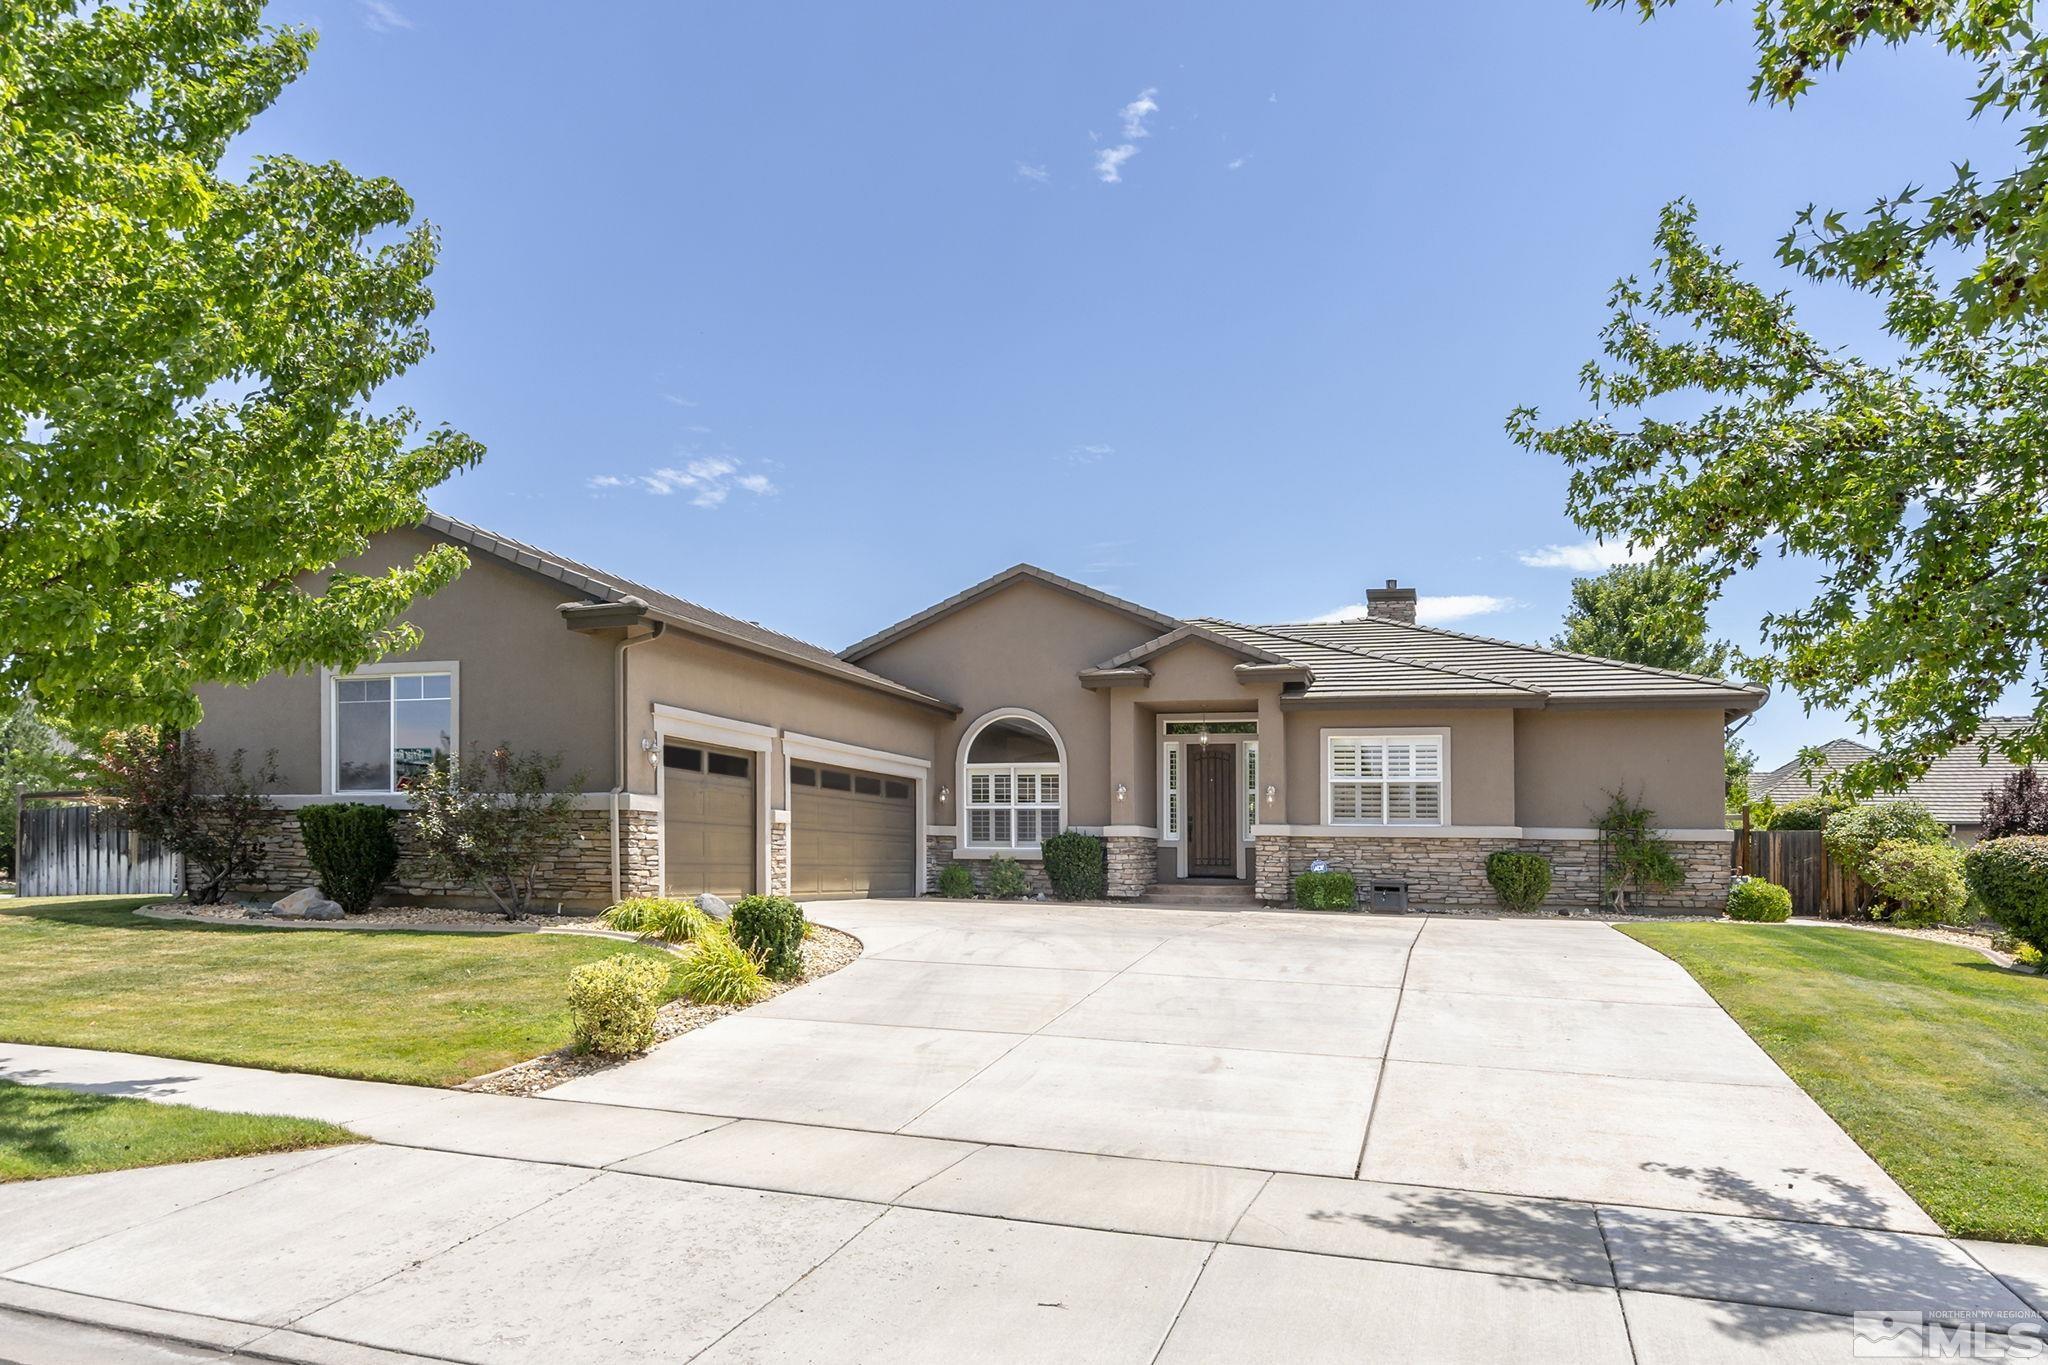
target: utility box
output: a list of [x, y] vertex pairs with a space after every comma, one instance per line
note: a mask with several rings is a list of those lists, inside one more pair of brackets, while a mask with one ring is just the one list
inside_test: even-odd
[[1404, 912], [1409, 908], [1408, 893], [1408, 883], [1404, 880], [1375, 880], [1370, 883], [1365, 908], [1375, 912]]

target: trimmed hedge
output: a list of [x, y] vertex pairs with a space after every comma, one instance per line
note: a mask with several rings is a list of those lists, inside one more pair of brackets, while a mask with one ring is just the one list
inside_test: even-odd
[[971, 898], [974, 893], [973, 879], [970, 870], [964, 865], [956, 862], [947, 864], [939, 873], [937, 888], [940, 895], [949, 898]]
[[2030, 946], [2040, 953], [2048, 954], [2048, 836], [2013, 836], [1977, 843], [1964, 855], [1964, 869], [1968, 885], [1989, 915], [2019, 942]]
[[1762, 827], [1771, 830], [1811, 830], [1822, 829], [1834, 815], [1848, 808], [1847, 803], [1837, 798], [1816, 795], [1797, 799], [1772, 810], [1768, 820]]
[[1787, 888], [1760, 878], [1746, 877], [1736, 879], [1731, 885], [1726, 904], [1726, 913], [1729, 918], [1737, 921], [1776, 923], [1789, 919], [1792, 908], [1791, 895]]
[[620, 954], [572, 969], [568, 997], [575, 1047], [580, 1052], [621, 1057], [644, 1051], [654, 1042], [656, 1013], [671, 972], [671, 963], [636, 954]]
[[1019, 899], [1027, 895], [1029, 890], [1028, 880], [1022, 866], [1013, 858], [999, 855], [992, 858], [989, 863], [987, 881], [990, 895], [998, 899]]
[[1350, 872], [1336, 871], [1321, 872], [1304, 872], [1295, 877], [1293, 885], [1295, 903], [1298, 908], [1333, 910], [1354, 908], [1357, 898], [1356, 878]]
[[1073, 832], [1064, 832], [1042, 840], [1042, 855], [1046, 873], [1055, 894], [1063, 900], [1104, 900], [1107, 892], [1106, 850], [1103, 840], [1098, 836]]
[[801, 947], [805, 934], [805, 919], [801, 907], [788, 897], [751, 895], [733, 903], [728, 926], [730, 937], [740, 950], [756, 959], [766, 976], [775, 980], [790, 980], [801, 974], [802, 966]]
[[1882, 841], [1870, 852], [1861, 875], [1878, 893], [1895, 904], [1891, 917], [1896, 923], [1919, 927], [1966, 922], [1969, 894], [1963, 871], [1963, 853], [1948, 843], [1922, 843], [1902, 839]]
[[393, 827], [399, 812], [389, 807], [364, 803], [338, 803], [307, 806], [296, 813], [303, 841], [322, 893], [351, 914], [364, 912], [398, 867], [399, 852]]
[[1540, 908], [1552, 887], [1552, 868], [1548, 859], [1539, 854], [1510, 850], [1499, 850], [1489, 854], [1484, 867], [1488, 881], [1503, 904], [1513, 910], [1528, 911]]
[[1870, 859], [1880, 844], [1895, 841], [1926, 845], [1947, 844], [1947, 830], [1918, 802], [1903, 801], [1850, 807], [1831, 816], [1824, 827], [1823, 842], [1829, 856], [1858, 878], [1875, 885], [1875, 879], [1868, 874]]

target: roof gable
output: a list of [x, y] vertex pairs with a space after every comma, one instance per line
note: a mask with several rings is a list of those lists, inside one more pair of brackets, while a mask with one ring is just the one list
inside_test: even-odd
[[1190, 622], [1094, 666], [1099, 669], [1112, 670], [1137, 665], [1191, 642], [1205, 643], [1221, 650], [1244, 662], [1269, 665], [1285, 665], [1296, 662], [1272, 651], [1216, 631], [1203, 624]]
[[841, 651], [839, 657], [848, 661], [857, 661], [910, 636], [963, 609], [1020, 582], [1029, 580], [1122, 614], [1158, 630], [1169, 631], [1183, 624], [1177, 619], [1125, 599], [1117, 597], [1027, 563], [1020, 563], [858, 642]]

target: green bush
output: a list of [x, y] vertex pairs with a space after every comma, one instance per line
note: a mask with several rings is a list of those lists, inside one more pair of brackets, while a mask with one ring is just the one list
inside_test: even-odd
[[625, 899], [598, 915], [599, 922], [613, 930], [636, 934], [647, 940], [671, 943], [693, 942], [714, 922], [690, 899], [645, 897]]
[[1965, 922], [1969, 891], [1963, 872], [1963, 852], [1946, 843], [1923, 843], [1900, 839], [1880, 841], [1865, 861], [1862, 877], [1877, 893], [1893, 903], [1892, 920], [1903, 925], [1924, 926]]
[[742, 952], [755, 958], [766, 975], [773, 980], [784, 981], [796, 978], [802, 971], [801, 947], [805, 934], [805, 919], [801, 907], [787, 897], [751, 895], [734, 902], [728, 927], [730, 938]]
[[2048, 836], [2014, 836], [1977, 843], [1964, 856], [1964, 868], [1969, 887], [1991, 918], [2023, 945], [2031, 946], [2038, 953], [2048, 952]]
[[576, 1050], [608, 1056], [623, 1056], [645, 1051], [654, 1041], [655, 1015], [671, 973], [671, 963], [638, 954], [621, 954], [575, 968], [570, 974], [569, 1005]]
[[363, 912], [394, 873], [400, 856], [393, 827], [398, 813], [390, 807], [361, 803], [341, 803], [306, 806], [296, 813], [305, 848], [323, 894], [351, 914]]
[[1055, 895], [1065, 900], [1103, 900], [1107, 894], [1106, 852], [1103, 840], [1098, 836], [1072, 832], [1064, 832], [1042, 840], [1041, 846], [1045, 870]]
[[723, 931], [714, 931], [700, 936], [695, 949], [676, 970], [676, 984], [685, 998], [699, 1004], [747, 1004], [759, 999], [769, 988], [758, 963]]
[[1503, 904], [1512, 909], [1526, 911], [1539, 908], [1551, 890], [1552, 870], [1549, 860], [1538, 854], [1509, 850], [1499, 850], [1488, 854], [1485, 866], [1487, 879]]
[[1325, 910], [1350, 909], [1355, 905], [1357, 897], [1356, 879], [1351, 873], [1340, 871], [1311, 872], [1299, 873], [1294, 880], [1294, 900], [1297, 908]]
[[991, 858], [988, 869], [988, 888], [991, 895], [999, 899], [1015, 899], [1027, 896], [1029, 889], [1027, 877], [1022, 867], [1015, 859], [999, 855]]
[[1866, 869], [1877, 847], [1884, 842], [1903, 842], [1927, 845], [1946, 844], [1947, 832], [1922, 805], [1915, 802], [1900, 802], [1853, 806], [1832, 816], [1826, 824], [1823, 840], [1828, 855], [1854, 876], [1875, 886]]
[[1685, 869], [1673, 853], [1669, 841], [1653, 827], [1654, 811], [1621, 791], [1609, 792], [1609, 803], [1596, 823], [1604, 845], [1603, 858], [1606, 868], [1603, 890], [1617, 913], [1629, 913], [1635, 906], [1633, 899], [1652, 891], [1669, 890], [1683, 884]]
[[1833, 816], [1847, 808], [1847, 803], [1837, 798], [1816, 795], [1806, 797], [1775, 807], [1761, 827], [1772, 830], [1810, 830], [1823, 828]]
[[1744, 877], [1733, 881], [1727, 898], [1726, 913], [1730, 919], [1752, 922], [1781, 922], [1790, 918], [1792, 907], [1791, 894], [1787, 888], [1760, 878]]
[[946, 865], [941, 871], [938, 878], [938, 891], [941, 896], [949, 898], [970, 898], [975, 892], [971, 873], [965, 865], [954, 862]]

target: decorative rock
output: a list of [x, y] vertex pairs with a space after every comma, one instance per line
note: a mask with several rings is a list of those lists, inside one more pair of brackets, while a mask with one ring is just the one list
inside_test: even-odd
[[715, 920], [727, 920], [730, 915], [730, 907], [724, 899], [711, 893], [702, 893], [696, 898], [699, 907], [706, 915]]
[[343, 910], [337, 903], [324, 897], [316, 887], [304, 887], [287, 895], [274, 904], [273, 912], [283, 917], [322, 920], [337, 920], [343, 917]]

